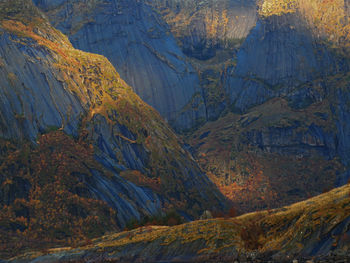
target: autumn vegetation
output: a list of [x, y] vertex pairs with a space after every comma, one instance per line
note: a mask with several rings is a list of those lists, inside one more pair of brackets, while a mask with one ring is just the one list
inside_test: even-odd
[[[232, 203], [239, 213], [273, 208], [291, 204], [322, 193], [324, 189], [334, 187], [337, 176], [337, 171], [342, 172], [344, 167], [338, 158], [328, 160], [316, 154], [310, 157], [306, 156], [299, 157], [277, 154], [263, 149], [248, 137], [257, 132], [268, 133], [270, 129], [287, 129], [297, 123], [304, 123], [294, 130], [293, 134], [302, 133], [306, 131], [310, 125], [315, 124], [323, 128], [326, 133], [330, 129], [335, 129], [332, 118], [322, 119], [323, 113], [331, 117], [331, 106], [327, 100], [310, 106], [304, 109], [294, 110], [285, 99], [275, 98], [250, 110], [244, 115], [230, 113], [215, 122], [209, 122], [192, 134], [188, 140], [196, 152], [196, 156], [200, 164], [220, 190]], [[329, 86], [346, 87], [345, 83], [329, 82]], [[317, 179], [312, 178], [311, 174], [317, 174]]]
[[[232, 218], [220, 218], [196, 221], [171, 227], [163, 226], [145, 226], [119, 233], [109, 234], [93, 240], [89, 245], [79, 247], [80, 251], [86, 251], [97, 250], [102, 254], [106, 252], [114, 253], [118, 259], [118, 250], [122, 254], [126, 251], [141, 258], [145, 255], [138, 255], [137, 248], [141, 245], [144, 252], [160, 254], [184, 247], [192, 247], [197, 256], [205, 258], [211, 255], [232, 255], [234, 250], [238, 254], [257, 253], [266, 254], [277, 251], [288, 254], [292, 247], [292, 253], [300, 253], [306, 248], [310, 242], [315, 244], [320, 240], [312, 234], [316, 232], [319, 237], [328, 238], [334, 248], [348, 248], [349, 238], [346, 229], [336, 231], [331, 235], [332, 231], [349, 218], [350, 212], [349, 202], [350, 198], [350, 184], [308, 200], [278, 209], [256, 212]], [[71, 248], [61, 248], [66, 253], [70, 253]], [[44, 253], [55, 253], [54, 249]]]
[[91, 181], [92, 170], [97, 170], [106, 176], [110, 176], [93, 158], [93, 147], [87, 142], [76, 140], [59, 131], [55, 131], [39, 136], [37, 148], [28, 143], [24, 144], [21, 148], [17, 148], [9, 142], [5, 142], [6, 150], [1, 153], [0, 172], [0, 254], [13, 255], [25, 248], [36, 247], [45, 247], [49, 244], [68, 244], [73, 245], [101, 235], [108, 231], [119, 229], [115, 221], [116, 212], [109, 207], [106, 203], [95, 199], [88, 188], [87, 182]]
[[[27, 48], [45, 50], [48, 60], [47, 65], [57, 80], [63, 83], [64, 88], [79, 100], [83, 109], [77, 133], [74, 137], [65, 133], [65, 123], [60, 127], [47, 127], [43, 134], [39, 134], [36, 141], [21, 141], [3, 140], [0, 149], [0, 249], [2, 256], [7, 257], [18, 253], [25, 248], [44, 248], [48, 246], [65, 245], [75, 246], [79, 242], [85, 242], [108, 231], [118, 231], [122, 227], [116, 224], [116, 212], [94, 196], [88, 186], [92, 183], [93, 171], [107, 177], [115, 176], [102, 167], [94, 158], [96, 147], [93, 142], [92, 131], [95, 117], [99, 116], [104, 119], [111, 129], [115, 127], [124, 128], [128, 133], [115, 133], [115, 142], [120, 149], [125, 145], [134, 146], [144, 150], [146, 154], [144, 171], [127, 170], [120, 173], [122, 177], [140, 187], [147, 187], [163, 197], [164, 202], [162, 206], [166, 214], [160, 218], [149, 218], [136, 224], [177, 224], [183, 221], [178, 215], [168, 215], [167, 211], [184, 211], [194, 218], [199, 217], [202, 210], [201, 204], [212, 206], [220, 206], [215, 192], [210, 188], [200, 190], [209, 192], [204, 201], [202, 194], [194, 191], [185, 191], [189, 173], [201, 171], [196, 167], [189, 153], [182, 149], [180, 140], [152, 107], [145, 104], [119, 76], [117, 72], [107, 59], [99, 55], [91, 54], [74, 49], [66, 36], [51, 26], [29, 0], [0, 1], [0, 28], [20, 48]], [[115, 151], [117, 163], [128, 166], [122, 151]], [[9, 80], [14, 79], [16, 75], [8, 73]], [[195, 171], [189, 171], [182, 167], [192, 167]], [[32, 57], [33, 62], [43, 58]], [[17, 114], [16, 118], [23, 118], [22, 114]]]
[[349, 48], [350, 30], [350, 24], [348, 23], [347, 2], [343, 0], [311, 0], [307, 1], [299, 0], [266, 0], [261, 2], [259, 12], [262, 17], [269, 17], [273, 15], [296, 14], [300, 15], [300, 18], [305, 20], [309, 25], [316, 37], [329, 41], [333, 47]]
[[141, 220], [137, 220], [135, 219], [128, 222], [124, 230], [129, 231], [140, 227], [144, 227], [149, 226], [147, 227], [154, 226], [173, 226], [178, 225], [184, 223], [184, 219], [174, 210], [173, 210], [166, 212], [166, 213], [153, 216], [147, 216], [145, 217]]
[[[259, 108], [262, 116], [257, 116], [256, 112], [250, 111], [242, 118], [236, 114], [230, 114], [220, 121], [231, 123], [221, 134], [215, 126], [224, 124], [207, 124], [190, 138], [193, 144], [198, 147], [198, 159], [216, 185], [233, 203], [233, 207], [226, 213], [212, 211], [214, 219], [197, 221], [186, 224], [177, 211], [185, 211], [196, 219], [201, 211], [198, 200], [204, 201], [198, 193], [187, 191], [185, 187], [187, 175], [181, 168], [192, 157], [180, 147], [181, 142], [162, 120], [157, 112], [143, 103], [121, 79], [108, 61], [100, 56], [89, 54], [73, 49], [66, 37], [49, 26], [32, 5], [28, 5], [23, 1], [16, 0], [12, 6], [0, 5], [0, 20], [2, 28], [19, 39], [23, 45], [30, 43], [47, 49], [55, 60], [55, 69], [60, 73], [59, 77], [81, 101], [87, 113], [82, 117], [79, 135], [75, 137], [65, 134], [62, 127], [48, 127], [47, 131], [39, 135], [36, 142], [16, 142], [9, 140], [0, 140], [0, 257], [8, 257], [21, 253], [26, 249], [41, 250], [57, 246], [84, 247], [84, 243], [104, 251], [142, 242], [148, 243], [159, 239], [164, 247], [178, 241], [185, 245], [200, 240], [206, 241], [199, 253], [219, 252], [234, 247], [247, 251], [259, 250], [264, 251], [285, 249], [286, 244], [297, 244], [301, 251], [304, 243], [316, 229], [328, 230], [349, 216], [349, 185], [304, 202], [289, 207], [238, 216], [243, 211], [260, 210], [300, 200], [308, 194], [314, 195], [318, 192], [307, 193], [306, 188], [311, 184], [297, 185], [304, 195], [292, 198], [281, 193], [294, 189], [288, 188], [291, 180], [304, 183], [305, 174], [292, 174], [288, 157], [277, 163], [274, 154], [261, 155], [253, 145], [244, 145], [244, 135], [251, 130], [260, 128], [267, 119], [265, 112], [276, 112], [276, 119], [282, 119], [286, 125], [308, 116], [322, 127], [334, 127], [326, 121], [315, 117], [317, 112], [328, 112], [330, 107], [326, 101], [294, 114], [284, 99], [273, 100]], [[104, 202], [96, 199], [89, 188], [94, 171], [106, 177], [114, 176], [94, 159], [95, 149], [88, 131], [88, 124], [97, 115], [102, 115], [111, 126], [116, 124], [125, 126], [133, 135], [128, 137], [124, 134], [115, 134], [123, 143], [142, 146], [147, 149], [149, 162], [146, 171], [126, 170], [121, 172], [120, 176], [138, 186], [148, 188], [164, 197], [164, 215], [145, 217], [140, 221], [130, 221], [122, 233], [110, 234], [101, 239], [93, 239], [113, 231], [120, 231], [122, 227], [116, 224], [116, 212]], [[317, 6], [284, 1], [271, 1], [271, 6], [262, 7], [261, 16], [278, 15], [311, 9], [306, 18], [330, 40], [340, 43], [348, 37], [348, 28], [343, 22], [345, 15], [339, 12], [328, 13], [327, 5], [334, 5], [334, 10], [338, 10], [339, 1], [319, 1]], [[313, 187], [320, 186], [320, 191], [334, 183], [327, 167], [343, 168], [338, 159], [320, 161], [316, 158], [299, 160], [299, 170], [309, 169], [318, 176], [318, 181], [312, 182]], [[207, 23], [212, 23], [206, 33], [212, 38], [217, 33], [220, 19], [227, 23], [226, 13], [214, 15]], [[276, 171], [286, 172], [288, 179], [268, 177]], [[347, 243], [347, 236], [340, 235], [334, 240]], [[215, 132], [206, 134], [208, 143], [201, 144], [202, 136], [210, 130]], [[255, 119], [253, 126], [245, 126], [243, 121]], [[116, 157], [120, 163], [125, 163], [122, 154]], [[283, 182], [287, 189], [278, 189]], [[216, 206], [209, 197], [210, 206]], [[265, 167], [273, 167], [273, 173]], [[23, 5], [27, 12], [21, 12]], [[9, 73], [9, 79], [15, 77]], [[326, 18], [321, 21], [321, 14]]]

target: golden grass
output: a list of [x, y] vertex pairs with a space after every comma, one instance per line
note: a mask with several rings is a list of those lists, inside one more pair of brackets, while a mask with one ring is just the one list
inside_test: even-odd
[[[261, 246], [258, 250], [262, 251], [281, 250], [293, 244], [301, 244], [310, 237], [311, 234], [322, 230], [322, 233], [326, 233], [350, 216], [350, 184], [321, 195], [302, 202], [297, 203], [290, 206], [275, 210], [249, 213], [233, 219], [220, 219], [200, 220], [178, 226], [170, 227], [145, 227], [128, 232], [124, 232], [116, 234], [108, 235], [94, 241], [94, 245], [101, 249], [113, 247], [115, 248], [139, 242], [148, 243], [157, 240], [162, 240], [162, 244], [166, 246], [175, 241], [181, 241], [182, 244], [190, 243], [200, 239], [206, 241], [206, 247], [202, 248], [201, 252], [213, 251], [218, 252], [225, 248], [234, 246], [241, 249], [245, 249], [244, 231], [255, 225], [258, 228], [263, 227], [268, 230], [261, 231], [258, 240]], [[216, 240], [223, 239], [223, 243], [218, 248]]]
[[349, 47], [350, 33], [350, 25], [347, 21], [346, 4], [344, 0], [306, 0], [308, 1], [300, 0], [264, 0], [260, 6], [259, 13], [261, 17], [267, 17], [275, 15], [280, 16], [284, 14], [295, 13], [299, 13], [303, 19], [307, 22], [317, 37], [322, 37], [333, 43], [336, 46]]
[[[160, 242], [162, 246], [168, 246], [177, 241], [184, 245], [200, 240], [204, 241], [205, 245], [198, 248], [197, 254], [208, 253], [219, 253], [228, 248], [234, 248], [241, 252], [256, 251], [262, 252], [273, 251], [285, 251], [291, 249], [295, 252], [300, 252], [307, 240], [313, 235], [324, 236], [344, 220], [350, 216], [350, 184], [316, 197], [279, 209], [251, 213], [229, 219], [218, 219], [200, 220], [172, 227], [164, 226], [148, 226], [129, 231], [111, 234], [92, 240], [91, 244], [76, 249], [83, 251], [92, 250], [100, 252], [120, 251], [124, 247], [136, 244], [141, 244], [145, 246], [153, 242]], [[50, 249], [47, 253], [64, 252], [72, 251], [71, 247]], [[32, 258], [37, 257], [38, 253], [34, 252], [24, 255]], [[338, 241], [341, 237], [334, 237]]]

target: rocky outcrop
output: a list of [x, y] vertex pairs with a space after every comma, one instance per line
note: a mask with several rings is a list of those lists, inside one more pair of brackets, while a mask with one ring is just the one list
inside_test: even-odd
[[135, 92], [146, 102], [157, 109], [161, 114], [175, 128], [179, 130], [189, 129], [206, 120], [205, 108], [197, 74], [189, 63], [169, 31], [168, 27], [156, 11], [141, 1], [132, 0], [118, 1], [49, 1], [35, 0], [36, 5], [46, 12], [52, 24], [64, 33], [68, 35], [72, 43], [76, 48], [86, 51], [104, 55], [111, 61], [126, 82], [133, 87]]
[[[128, 221], [162, 213], [167, 210], [174, 209], [187, 219], [199, 216], [208, 207], [225, 207], [225, 200], [209, 180], [201, 171], [189, 153], [182, 148], [182, 143], [157, 112], [141, 100], [120, 77], [108, 60], [101, 56], [74, 49], [66, 37], [51, 26], [31, 3], [22, 0], [5, 1], [0, 4], [0, 58], [0, 137], [5, 141], [4, 146], [15, 142], [14, 151], [2, 151], [1, 174], [7, 177], [5, 188], [0, 190], [1, 206], [16, 202], [12, 199], [27, 198], [26, 189], [30, 189], [29, 199], [24, 202], [34, 203], [32, 191], [46, 190], [60, 196], [66, 190], [68, 201], [86, 197], [76, 197], [81, 191], [74, 192], [64, 184], [49, 191], [50, 183], [41, 177], [45, 175], [59, 185], [64, 182], [57, 177], [73, 176], [76, 184], [81, 184], [88, 193], [88, 198], [101, 201], [116, 212], [115, 223], [120, 227], [124, 227]], [[15, 174], [24, 179], [39, 178], [31, 183], [33, 188], [26, 182], [11, 177]], [[43, 200], [39, 199], [50, 206], [55, 212], [55, 198]], [[18, 186], [23, 189], [11, 195], [8, 190]], [[74, 138], [65, 140], [61, 132]], [[6, 220], [7, 215], [1, 213], [0, 218]], [[60, 161], [59, 156], [67, 158]]]
[[278, 128], [280, 127], [268, 127], [262, 131], [260, 130], [252, 130], [242, 135], [250, 146], [256, 147], [267, 153], [276, 153], [280, 155], [293, 155], [302, 157], [305, 156], [315, 156], [319, 155], [327, 159], [333, 159], [336, 155], [336, 139], [333, 133], [327, 133], [320, 127], [314, 124], [304, 130], [298, 131], [301, 127], [296, 126]]
[[[0, 48], [2, 64], [0, 69], [1, 83], [0, 95], [1, 99], [0, 111], [1, 117], [1, 128], [0, 137], [10, 139], [29, 139], [34, 140], [39, 132], [43, 132], [49, 127], [61, 127], [68, 133], [76, 135], [80, 116], [86, 105], [82, 105], [74, 94], [66, 92], [64, 85], [61, 80], [56, 77], [59, 73], [57, 69], [53, 66], [55, 60], [44, 47], [38, 46], [38, 48], [27, 48], [19, 43], [20, 39], [16, 36], [10, 34], [1, 28]], [[34, 58], [46, 58], [46, 61], [40, 62]], [[29, 41], [28, 45], [35, 45], [35, 41]]]

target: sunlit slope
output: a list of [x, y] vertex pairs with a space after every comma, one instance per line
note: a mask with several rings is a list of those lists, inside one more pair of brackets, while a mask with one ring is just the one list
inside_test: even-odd
[[309, 24], [313, 29], [314, 33], [319, 37], [324, 37], [328, 40], [335, 43], [337, 45], [344, 45], [348, 47], [349, 35], [350, 26], [348, 22], [349, 14], [349, 2], [346, 0], [332, 0], [328, 1], [320, 0], [311, 0], [307, 1], [295, 0], [266, 0], [261, 2], [259, 13], [262, 17], [267, 17], [275, 15], [280, 16], [284, 14], [295, 13], [299, 13]]
[[[274, 262], [280, 262], [288, 258], [298, 258], [302, 255], [306, 257], [327, 255], [331, 251], [345, 257], [349, 251], [350, 197], [350, 184], [342, 187], [303, 202], [279, 209], [248, 214], [232, 219], [216, 219], [195, 221], [187, 224], [171, 227], [144, 227], [133, 231], [107, 235], [94, 241], [91, 245], [75, 249], [69, 248], [64, 248], [60, 250], [50, 250], [47, 257], [40, 253], [33, 253], [23, 256], [22, 260], [28, 260], [35, 257], [38, 263], [47, 260], [62, 259], [63, 262], [73, 259], [95, 260], [101, 262], [108, 259], [112, 262], [132, 262], [136, 260], [150, 262], [161, 260], [183, 259], [191, 262], [197, 260], [205, 260], [209, 261], [222, 260], [223, 262], [239, 258], [274, 259]], [[14, 262], [23, 262], [18, 257]]]
[[198, 76], [191, 65], [186, 59], [183, 53], [177, 44], [168, 27], [157, 12], [143, 1], [130, 0], [112, 1], [95, 0], [67, 1], [57, 1], [36, 0], [32, 1], [46, 14], [52, 24], [68, 36], [75, 48], [103, 55], [115, 66], [122, 77], [146, 103], [152, 106], [177, 130], [185, 130], [193, 127], [206, 120], [204, 104], [200, 89]]
[[[201, 165], [226, 196], [232, 200], [237, 208], [246, 211], [278, 207], [300, 201], [345, 183], [350, 175], [348, 171], [349, 157], [349, 88], [349, 53], [347, 49], [350, 42], [347, 36], [348, 20], [348, 1], [258, 1], [258, 18], [256, 24], [251, 30], [219, 80], [214, 78], [215, 74], [208, 73], [210, 80], [204, 82], [218, 98], [222, 91], [214, 83], [223, 83], [226, 97], [226, 102], [230, 112], [218, 120], [207, 123], [190, 136], [189, 141]], [[215, 108], [219, 109], [223, 104], [218, 104]]]
[[182, 142], [154, 109], [142, 101], [120, 77], [108, 60], [102, 56], [75, 50], [66, 37], [50, 25], [29, 0], [0, 1], [0, 136], [1, 140], [0, 163], [0, 238], [1, 252], [7, 255], [15, 254], [30, 245], [46, 247], [50, 242], [62, 244], [99, 235], [109, 230], [123, 229], [129, 221], [174, 210], [189, 218], [196, 218], [206, 209], [213, 207], [224, 207], [224, 199], [198, 167], [190, 154], [182, 148]]

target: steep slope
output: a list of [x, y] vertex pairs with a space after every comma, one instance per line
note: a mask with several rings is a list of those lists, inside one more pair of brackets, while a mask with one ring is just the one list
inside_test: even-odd
[[266, 18], [275, 15], [280, 16], [284, 14], [297, 13], [301, 14], [303, 19], [311, 28], [316, 38], [326, 39], [339, 47], [342, 46], [348, 46], [349, 30], [350, 28], [348, 23], [349, 13], [349, 0], [336, 0], [332, 1], [312, 0], [308, 1], [292, 0], [283, 1], [269, 0], [261, 1], [259, 12], [262, 17]]
[[215, 122], [208, 123], [190, 136], [189, 142], [203, 167], [225, 195], [232, 200], [237, 208], [246, 211], [289, 204], [320, 193], [329, 188], [346, 183], [349, 178], [349, 117], [348, 98], [349, 74], [348, 1], [267, 1], [258, 1], [258, 19], [256, 25], [250, 32], [222, 77], [232, 113]]
[[45, 12], [54, 26], [69, 36], [73, 46], [82, 50], [92, 52], [106, 56], [119, 71], [122, 77], [144, 101], [154, 107], [178, 130], [188, 129], [206, 120], [205, 109], [197, 75], [193, 68], [187, 61], [170, 32], [167, 26], [157, 12], [141, 1], [132, 0], [94, 1], [55, 1], [35, 0], [36, 5]]
[[107, 235], [93, 241], [91, 245], [74, 249], [70, 248], [52, 249], [45, 253], [35, 252], [24, 255], [14, 259], [10, 262], [67, 262], [74, 260], [81, 262], [156, 262], [160, 261], [173, 262], [233, 262], [237, 260], [241, 262], [290, 262], [294, 259], [299, 259], [302, 263], [311, 258], [314, 262], [347, 262], [350, 258], [349, 236], [350, 216], [350, 184], [343, 187], [300, 203], [279, 209], [248, 214], [232, 219], [216, 219], [196, 221], [187, 224], [171, 227], [147, 227], [128, 232]]
[[324, 79], [341, 71], [348, 69], [337, 58], [326, 45], [313, 37], [313, 31], [302, 18], [300, 14], [292, 13], [293, 14], [274, 15], [261, 18], [244, 43], [237, 55], [237, 66], [233, 68], [227, 81], [226, 85], [230, 99], [235, 108], [241, 112], [254, 105], [263, 103], [270, 98], [287, 94], [292, 92], [305, 83], [318, 78]]
[[190, 57], [194, 57], [198, 59], [205, 60], [216, 55], [217, 50], [221, 48], [234, 48], [246, 37], [251, 29], [255, 25], [257, 17], [255, 1], [228, 0], [220, 1], [204, 1], [194, 0], [190, 1], [184, 0], [157, 1], [149, 1], [150, 4], [160, 10], [164, 18], [169, 25], [174, 35], [180, 42], [185, 54]]
[[[1, 231], [5, 231], [1, 243], [6, 246], [3, 252], [16, 252], [12, 245], [17, 244], [19, 249], [30, 244], [32, 239], [41, 239], [46, 242], [64, 242], [83, 237], [90, 233], [95, 236], [108, 230], [122, 228], [131, 220], [163, 213], [173, 208], [187, 219], [197, 217], [205, 209], [225, 206], [224, 199], [198, 167], [189, 153], [181, 147], [182, 143], [156, 111], [142, 101], [120, 77], [108, 60], [101, 56], [84, 52], [74, 49], [66, 37], [48, 23], [30, 1], [21, 0], [0, 2], [0, 134], [1, 140], [0, 179]], [[87, 229], [96, 225], [96, 233]], [[80, 231], [78, 225], [86, 225]], [[21, 239], [25, 244], [16, 242]]]
[[338, 139], [334, 133], [337, 125], [332, 117], [330, 106], [327, 100], [312, 105], [304, 109], [293, 109], [285, 99], [276, 98], [251, 109], [245, 114], [230, 113], [217, 121], [208, 123], [192, 135], [190, 139], [193, 148], [200, 163], [225, 196], [229, 198], [237, 209], [245, 212], [287, 205], [321, 193], [336, 186], [337, 178], [346, 171], [337, 153], [339, 149]]
[[163, 18], [169, 25], [172, 33], [176, 38], [180, 46], [189, 59], [199, 75], [201, 87], [203, 91], [204, 100], [208, 120], [212, 120], [217, 119], [227, 106], [227, 95], [224, 88], [226, 69], [236, 64], [234, 59], [238, 50], [251, 30], [255, 26], [257, 19], [257, 8], [255, 1], [227, 0], [220, 1], [174, 0], [169, 1], [146, 1], [151, 5], [159, 10]]

